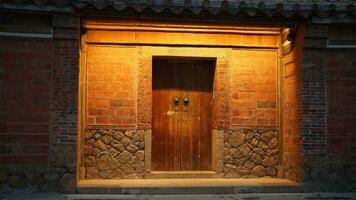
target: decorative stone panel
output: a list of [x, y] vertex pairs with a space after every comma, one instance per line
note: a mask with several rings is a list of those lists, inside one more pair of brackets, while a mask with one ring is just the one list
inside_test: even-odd
[[89, 130], [85, 132], [85, 143], [83, 147], [85, 174], [85, 178], [90, 179], [102, 179], [125, 178], [142, 178], [144, 171], [144, 157], [145, 159], [144, 151], [145, 147], [144, 138], [146, 131], [142, 130], [109, 130], [98, 129], [94, 130]]
[[234, 130], [232, 131], [225, 131], [224, 136], [224, 176], [229, 178], [236, 177], [250, 178], [257, 177], [263, 177], [267, 176], [272, 177], [277, 177], [277, 169], [279, 162], [278, 153], [279, 155], [278, 140], [278, 130]]

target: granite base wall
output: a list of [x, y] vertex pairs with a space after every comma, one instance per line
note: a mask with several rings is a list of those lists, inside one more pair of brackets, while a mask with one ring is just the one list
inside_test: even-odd
[[325, 155], [305, 155], [304, 158], [304, 178], [303, 183], [305, 192], [316, 192], [314, 191], [323, 192], [356, 192], [356, 161], [352, 160], [348, 157], [325, 157]]
[[4, 167], [0, 168], [0, 193], [25, 193], [48, 192], [55, 192], [70, 193], [74, 193], [76, 189], [76, 167], [70, 166], [71, 167], [56, 168], [42, 167], [34, 166], [32, 167]]
[[276, 177], [278, 173], [279, 159], [279, 149], [278, 130], [245, 130], [234, 130], [224, 131], [224, 176], [230, 178], [236, 178], [240, 177], [244, 178], [267, 177]]
[[145, 170], [145, 165], [144, 161], [145, 155], [145, 144], [144, 139], [146, 131], [142, 130], [123, 130], [98, 129], [94, 130], [87, 130], [85, 133], [85, 140], [83, 150], [84, 159], [83, 160], [85, 179], [103, 179], [126, 178], [142, 178]]
[[329, 164], [331, 165], [315, 166], [304, 166], [305, 178], [303, 184], [303, 191], [306, 192], [356, 192], [356, 165], [349, 165]]
[[[82, 150], [82, 179], [119, 179], [144, 178], [147, 166], [145, 166], [145, 158], [150, 152], [145, 149], [145, 135], [150, 134], [149, 130], [122, 130], [100, 129], [85, 130], [84, 137], [84, 144]], [[277, 177], [279, 164], [279, 134], [277, 130], [241, 129], [239, 130], [218, 130], [219, 134], [225, 136], [222, 141], [224, 148], [217, 148], [221, 153], [217, 152], [217, 154], [223, 155], [223, 177], [234, 178]]]

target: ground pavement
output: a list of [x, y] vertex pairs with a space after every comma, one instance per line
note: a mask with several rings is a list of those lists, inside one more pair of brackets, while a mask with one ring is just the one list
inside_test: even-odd
[[356, 193], [274, 193], [272, 194], [253, 194], [213, 195], [110, 195], [82, 194], [24, 194], [0, 195], [0, 200], [167, 200], [232, 200], [349, 200], [356, 199]]

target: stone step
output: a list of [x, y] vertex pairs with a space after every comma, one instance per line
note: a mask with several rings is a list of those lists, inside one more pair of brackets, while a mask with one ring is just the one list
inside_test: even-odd
[[146, 179], [192, 179], [199, 178], [199, 179], [203, 178], [207, 179], [208, 178], [220, 178], [223, 176], [222, 175], [217, 173], [214, 171], [167, 171], [154, 171], [150, 173], [149, 173], [146, 175], [145, 176]]
[[186, 194], [232, 194], [255, 193], [297, 193], [302, 192], [302, 185], [286, 179], [268, 178], [231, 179], [214, 179], [203, 178], [199, 179], [150, 179], [112, 180], [80, 180], [78, 183], [77, 192], [80, 194], [117, 194], [140, 195], [163, 195]]

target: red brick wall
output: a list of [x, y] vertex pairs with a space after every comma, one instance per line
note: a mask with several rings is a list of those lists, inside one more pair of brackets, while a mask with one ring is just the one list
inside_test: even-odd
[[326, 136], [327, 132], [326, 128], [327, 118], [327, 109], [326, 105], [327, 101], [326, 96], [326, 91], [325, 62], [327, 58], [326, 54], [322, 52], [313, 50], [304, 49], [303, 56], [304, 61], [303, 70], [303, 95], [302, 93], [303, 101], [303, 118], [304, 122], [303, 127], [304, 128], [303, 133], [303, 145], [304, 153], [310, 155], [320, 155], [325, 156], [326, 152]]
[[355, 77], [356, 73], [355, 68], [356, 62], [354, 49], [350, 49], [351, 45], [356, 45], [356, 41], [355, 28], [351, 26], [309, 25], [306, 30], [306, 40], [303, 52], [304, 61], [303, 78], [303, 122], [304, 128], [303, 132], [304, 162], [304, 171], [305, 191], [313, 191], [322, 189], [329, 191], [354, 191], [356, 187], [356, 178], [355, 174], [356, 164], [355, 158], [356, 153], [355, 149], [356, 143], [355, 113], [356, 109], [354, 105], [356, 93], [355, 86]]
[[[326, 67], [325, 67], [327, 56], [327, 51], [321, 50], [326, 47], [326, 42], [328, 39], [328, 25], [310, 25], [306, 27], [305, 36], [305, 40], [303, 52], [303, 91], [302, 95], [303, 101], [303, 151], [305, 155], [305, 163], [308, 163], [309, 161], [323, 163], [325, 162], [327, 135], [327, 112], [326, 81]], [[310, 159], [307, 158], [309, 155]]]
[[98, 47], [92, 46], [88, 46], [87, 51], [87, 126], [98, 125], [107, 125], [116, 126], [122, 128], [136, 127], [136, 79], [135, 75], [137, 64], [136, 48], [134, 47], [121, 48], [104, 46]]
[[[151, 76], [149, 73], [144, 76], [136, 76], [144, 72], [137, 71], [138, 61], [143, 61], [135, 47], [109, 46], [94, 46], [88, 45], [87, 50], [87, 108], [86, 110], [87, 114], [86, 123], [88, 127], [99, 126], [107, 126], [121, 128], [125, 128], [136, 127], [137, 117], [141, 120], [142, 116], [136, 116], [137, 102], [143, 96], [138, 96], [136, 100], [137, 94], [144, 94], [141, 90], [146, 89], [150, 92], [150, 84], [140, 86], [139, 92], [136, 94], [137, 79], [144, 79]], [[221, 101], [222, 87], [227, 91], [231, 91], [230, 95], [226, 97], [230, 101], [232, 106], [227, 110], [220, 106], [215, 107], [215, 118], [230, 118], [231, 127], [277, 127], [277, 54], [276, 50], [232, 50], [232, 56], [229, 65], [224, 65], [218, 64], [216, 74], [216, 88], [217, 101]], [[229, 73], [223, 73], [224, 77], [221, 77], [222, 66], [226, 66]], [[151, 68], [152, 63], [145, 63], [147, 68]], [[150, 106], [144, 109], [151, 109]], [[138, 108], [142, 111], [142, 106]], [[228, 80], [231, 73], [230, 81]], [[142, 66], [139, 70], [143, 70]]]
[[36, 164], [47, 163], [48, 159], [49, 126], [50, 92], [50, 80], [52, 40], [23, 39], [2, 37], [0, 40], [0, 128], [0, 164]]
[[[63, 166], [75, 163], [76, 148], [75, 144], [77, 131], [76, 127], [77, 123], [77, 99], [79, 40], [79, 18], [74, 16], [58, 15], [53, 16], [15, 13], [4, 13], [0, 23], [0, 27], [3, 32], [27, 33], [22, 37], [0, 37], [0, 45], [0, 118], [0, 164], [7, 164], [47, 164], [52, 163], [58, 166]], [[52, 38], [44, 39], [40, 33]]]
[[340, 165], [356, 163], [356, 115], [355, 117], [356, 109], [356, 52], [353, 50], [332, 50], [327, 55], [327, 82], [328, 112], [328, 119], [327, 129], [328, 133], [327, 142], [327, 152], [328, 162], [332, 163], [336, 163]]
[[[0, 165], [46, 164], [48, 160], [49, 138], [50, 100], [51, 80], [51, 75], [52, 43], [51, 39], [38, 39], [31, 37], [27, 37], [19, 38], [2, 36], [0, 39], [0, 145]], [[35, 33], [46, 34], [50, 33], [51, 25], [51, 17], [44, 15], [37, 15], [13, 13], [7, 13], [3, 12], [1, 15], [0, 28], [2, 32]]]
[[[327, 159], [330, 164], [337, 164], [341, 166], [346, 165], [356, 165], [356, 103], [356, 54], [355, 49], [333, 49], [328, 52], [325, 57], [326, 73], [328, 113], [327, 120]], [[338, 26], [329, 26], [328, 31], [329, 44], [338, 45], [356, 45], [356, 31], [355, 27], [349, 26], [340, 27]]]
[[[17, 187], [24, 189], [37, 190], [46, 192], [51, 191], [74, 192], [76, 185], [75, 180], [77, 125], [77, 97], [79, 49], [79, 17], [67, 15], [56, 15], [52, 16], [36, 14], [6, 13], [1, 12], [0, 30], [9, 36], [0, 36], [0, 159], [1, 177], [0, 184], [8, 187], [10, 191]], [[13, 33], [19, 34], [14, 38]]]
[[251, 126], [258, 127], [269, 127], [277, 126], [277, 54], [276, 50], [267, 51], [269, 50], [233, 50], [230, 68], [231, 72], [231, 99], [232, 103], [231, 110], [231, 127], [247, 127]]

